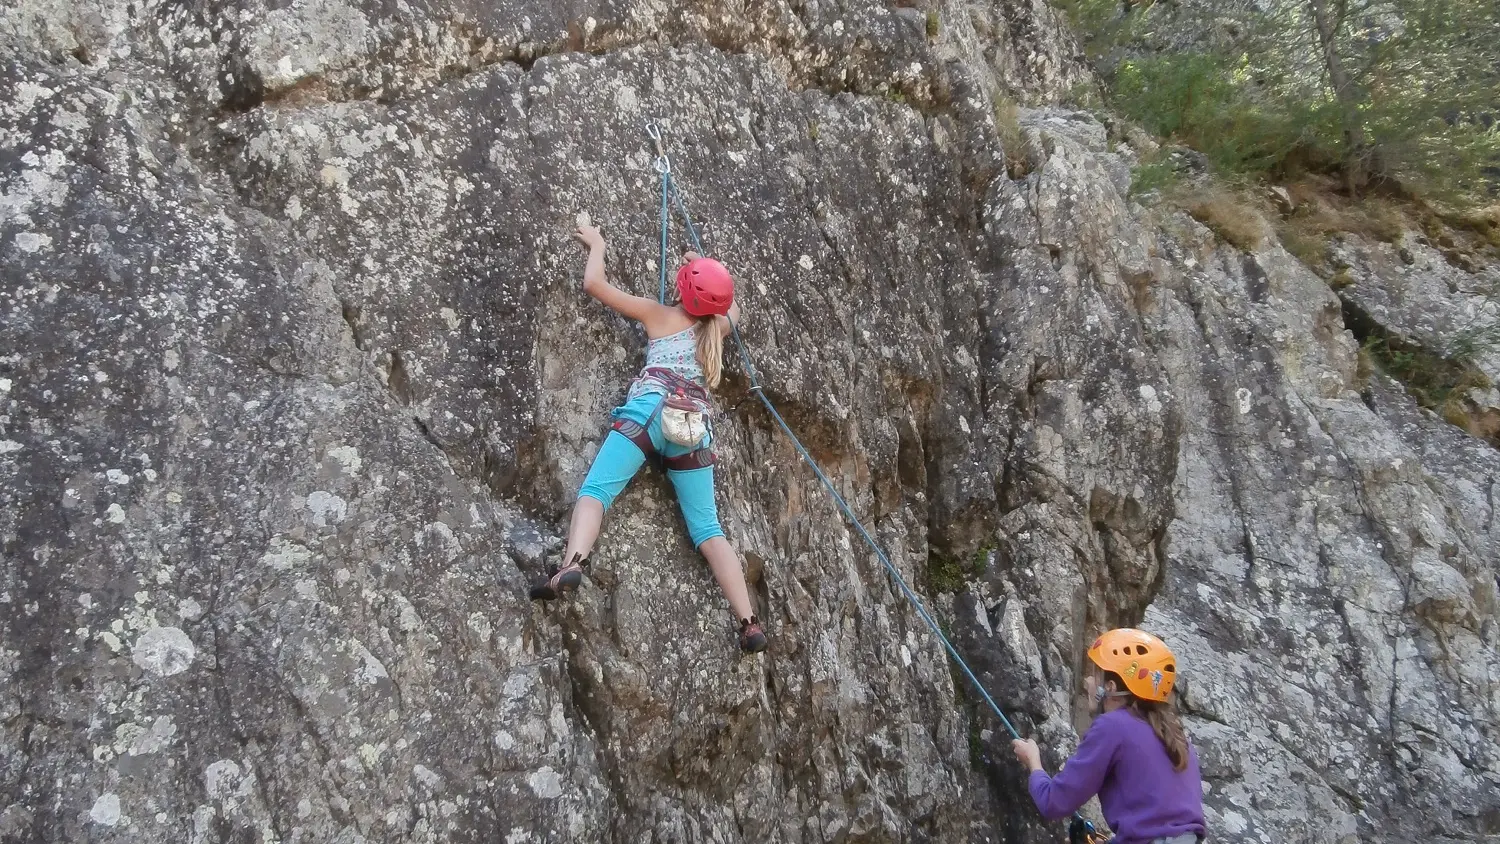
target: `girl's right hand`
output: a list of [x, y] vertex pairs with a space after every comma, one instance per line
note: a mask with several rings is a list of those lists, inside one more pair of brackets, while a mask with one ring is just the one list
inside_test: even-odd
[[1042, 770], [1039, 747], [1032, 739], [1014, 739], [1012, 743], [1012, 749], [1018, 760], [1030, 771]]
[[597, 227], [590, 225], [581, 225], [574, 231], [573, 236], [578, 241], [591, 249], [601, 249], [605, 247], [605, 242]]

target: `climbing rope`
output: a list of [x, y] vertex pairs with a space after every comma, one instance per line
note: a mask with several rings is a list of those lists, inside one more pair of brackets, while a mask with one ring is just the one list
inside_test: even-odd
[[659, 271], [659, 282], [658, 301], [664, 304], [665, 300], [668, 271], [669, 230], [670, 206], [674, 202], [685, 223], [685, 227], [695, 252], [703, 256], [707, 256], [685, 202], [673, 178], [670, 157], [666, 154], [659, 124], [652, 119], [645, 124], [647, 134], [654, 144], [657, 156], [654, 165], [661, 179]]
[[[757, 396], [777, 425], [790, 441], [803, 462], [807, 464], [830, 495], [841, 512], [870, 547], [896, 585], [1005, 728], [1013, 739], [1022, 739], [1021, 735], [926, 609], [922, 602], [814, 459], [765, 393], [735, 322], [730, 319], [732, 334], [738, 354], [750, 383], [749, 391]], [[653, 120], [646, 123], [647, 134], [655, 144], [657, 153], [656, 168], [662, 179], [662, 196], [660, 254], [661, 274], [659, 301], [664, 303], [668, 242], [668, 196], [674, 199], [695, 252], [707, 257], [693, 221], [672, 176], [670, 161], [666, 155], [659, 124]], [[1104, 840], [1089, 820], [1073, 813], [1070, 834], [1089, 844]]]
[[669, 195], [672, 189], [671, 162], [665, 152], [658, 124], [654, 121], [648, 121], [646, 128], [647, 133], [655, 145], [657, 155], [655, 167], [661, 178], [660, 233], [659, 272], [659, 289], [658, 302], [664, 304], [666, 291], [669, 217]]

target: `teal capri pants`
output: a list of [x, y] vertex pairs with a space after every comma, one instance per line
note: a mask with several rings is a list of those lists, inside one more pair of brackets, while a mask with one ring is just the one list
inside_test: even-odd
[[[579, 491], [579, 497], [591, 497], [601, 502], [606, 512], [647, 459], [638, 447], [620, 432], [611, 430], [606, 437]], [[693, 545], [697, 547], [710, 538], [725, 536], [718, 520], [714, 492], [713, 465], [685, 471], [667, 470], [667, 475], [673, 486]], [[644, 393], [612, 411], [612, 417], [628, 419], [646, 427], [656, 451], [667, 458], [690, 453], [693, 449], [667, 442], [662, 434], [660, 414], [655, 413], [664, 398], [660, 393]]]

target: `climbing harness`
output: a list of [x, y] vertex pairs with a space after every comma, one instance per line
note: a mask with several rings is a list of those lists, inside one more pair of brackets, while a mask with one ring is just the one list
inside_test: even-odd
[[[749, 391], [757, 396], [771, 417], [789, 440], [798, 454], [822, 484], [844, 516], [869, 546], [896, 585], [1001, 723], [1013, 739], [1021, 739], [1020, 734], [962, 657], [900, 573], [793, 431], [766, 394], [744, 344], [735, 321], [730, 318], [731, 334], [750, 385]], [[655, 167], [662, 179], [660, 254], [661, 279], [659, 301], [664, 303], [668, 253], [669, 199], [674, 200], [683, 220], [685, 230], [695, 252], [701, 256], [708, 256], [675, 182], [658, 120], [647, 120], [646, 133], [655, 145], [657, 156]], [[1091, 822], [1075, 811], [1070, 820], [1070, 839], [1077, 844], [1102, 844], [1109, 839], [1097, 831]]]
[[622, 417], [614, 420], [609, 427], [627, 438], [648, 457], [657, 453], [649, 433], [650, 424], [661, 415], [663, 438], [677, 445], [696, 448], [687, 454], [671, 457], [660, 455], [663, 468], [672, 471], [687, 471], [714, 465], [717, 457], [712, 449], [712, 427], [707, 415], [712, 403], [706, 391], [691, 381], [668, 369], [648, 366], [638, 379], [663, 388], [665, 392], [644, 425]]

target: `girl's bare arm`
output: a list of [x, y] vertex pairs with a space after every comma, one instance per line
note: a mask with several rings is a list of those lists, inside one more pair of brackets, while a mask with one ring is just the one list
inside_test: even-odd
[[630, 294], [612, 285], [607, 279], [604, 265], [605, 241], [596, 227], [587, 225], [578, 227], [573, 236], [590, 249], [582, 283], [585, 292], [619, 314], [642, 323], [650, 334], [653, 324], [662, 318], [663, 312], [671, 310], [654, 300]]

